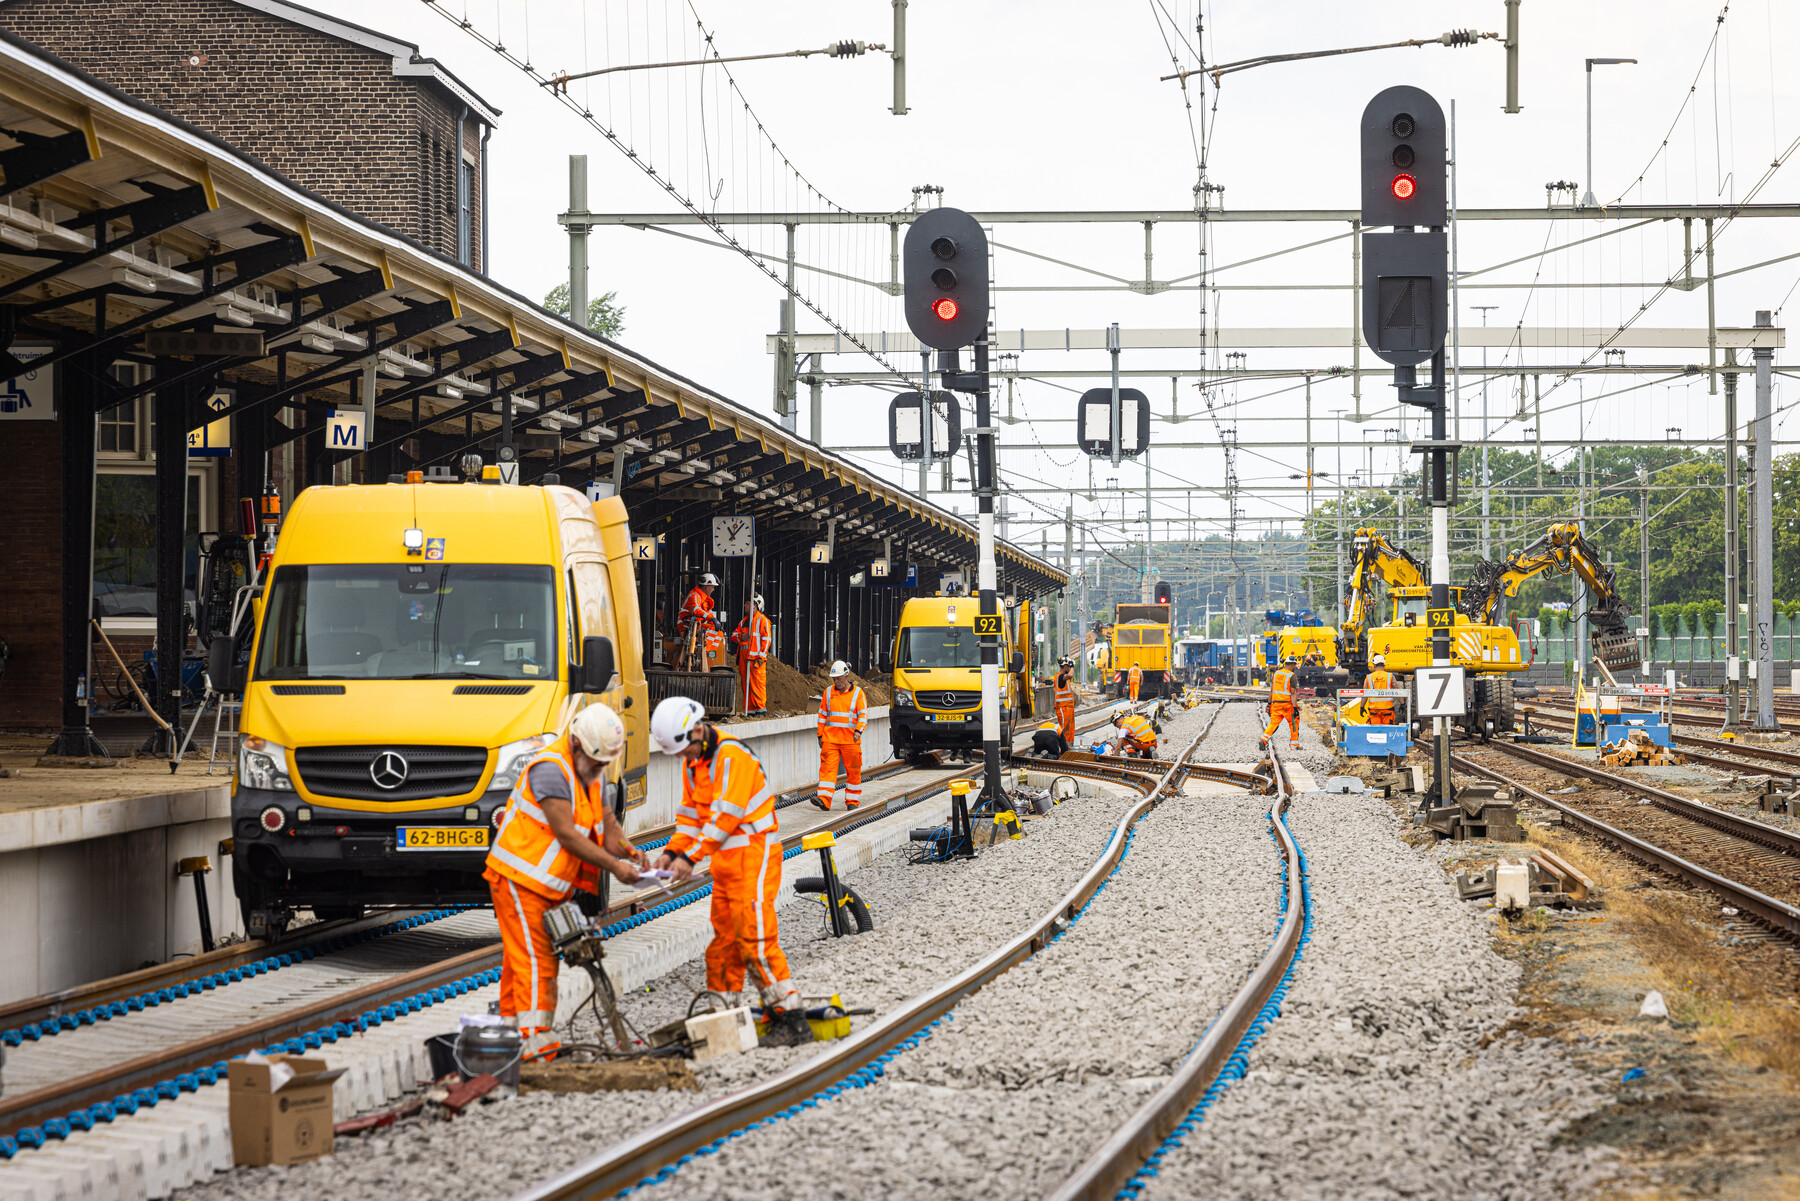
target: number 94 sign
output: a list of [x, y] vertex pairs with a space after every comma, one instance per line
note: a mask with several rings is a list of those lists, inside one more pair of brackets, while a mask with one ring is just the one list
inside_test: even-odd
[[1466, 712], [1463, 668], [1458, 666], [1419, 667], [1414, 674], [1416, 697], [1415, 715], [1419, 717], [1437, 717], [1464, 716]]

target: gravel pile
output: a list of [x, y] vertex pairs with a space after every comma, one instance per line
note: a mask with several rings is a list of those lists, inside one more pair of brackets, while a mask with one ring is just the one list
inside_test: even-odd
[[[873, 908], [875, 930], [837, 941], [823, 936], [818, 904], [799, 899], [781, 910], [782, 941], [796, 981], [806, 993], [840, 991], [849, 1005], [883, 1010], [965, 967], [1061, 899], [1104, 847], [1120, 815], [1134, 802], [1121, 796], [1074, 799], [1028, 826], [1028, 836], [969, 862], [911, 866], [906, 848], [885, 856], [845, 879]], [[531, 1095], [481, 1108], [450, 1124], [409, 1122], [372, 1136], [341, 1141], [333, 1158], [290, 1169], [248, 1169], [224, 1175], [193, 1194], [197, 1197], [304, 1201], [308, 1198], [389, 1201], [396, 1195], [505, 1196], [667, 1116], [779, 1071], [816, 1052], [813, 1048], [770, 1049], [697, 1065], [702, 1092], [605, 1093], [588, 1096]], [[697, 961], [622, 999], [622, 1011], [636, 1029], [642, 1032], [685, 1015], [694, 992], [704, 983], [704, 966]], [[790, 875], [817, 873], [816, 854], [803, 852], [784, 865]], [[583, 1017], [573, 1035], [577, 1041], [595, 1041], [592, 1019]]]
[[[1277, 927], [1280, 891], [1274, 847], [1266, 832], [1265, 802], [1255, 798], [1209, 796], [1171, 800], [1141, 822], [1125, 864], [1065, 936], [967, 1001], [921, 1045], [891, 1062], [882, 1080], [772, 1125], [692, 1162], [648, 1195], [770, 1199], [882, 1197], [887, 1200], [1039, 1196], [1059, 1185], [1099, 1143], [1164, 1082], [1261, 957]], [[1165, 733], [1192, 737], [1206, 713], [1172, 719]]]
[[1168, 1155], [1145, 1198], [1391, 1198], [1451, 1195], [1463, 1200], [1588, 1195], [1611, 1174], [1604, 1155], [1553, 1149], [1556, 1132], [1605, 1100], [1551, 1043], [1511, 1034], [1482, 1050], [1480, 1041], [1507, 1023], [1519, 970], [1491, 950], [1479, 912], [1459, 901], [1430, 856], [1416, 853], [1395, 839], [1395, 817], [1380, 797], [1349, 795], [1303, 797], [1289, 822], [1309, 860], [1315, 913], [1313, 933], [1283, 1012], [1250, 1054], [1251, 1074], [1231, 1087], [1180, 1149]]

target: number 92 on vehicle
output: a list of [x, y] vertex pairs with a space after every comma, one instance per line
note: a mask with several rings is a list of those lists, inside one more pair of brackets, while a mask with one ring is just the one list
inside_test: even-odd
[[489, 845], [489, 829], [483, 826], [443, 827], [399, 827], [396, 831], [396, 851], [486, 851]]

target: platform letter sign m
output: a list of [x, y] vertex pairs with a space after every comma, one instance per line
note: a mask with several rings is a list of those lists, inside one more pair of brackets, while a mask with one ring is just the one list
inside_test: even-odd
[[361, 451], [365, 449], [363, 415], [361, 411], [340, 412], [333, 410], [328, 419], [326, 445], [329, 450]]

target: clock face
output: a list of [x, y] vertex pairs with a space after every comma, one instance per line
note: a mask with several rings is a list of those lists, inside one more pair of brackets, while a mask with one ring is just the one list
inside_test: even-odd
[[753, 554], [755, 545], [755, 517], [748, 515], [724, 515], [712, 517], [712, 554], [717, 557], [748, 557]]

